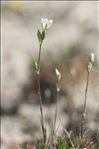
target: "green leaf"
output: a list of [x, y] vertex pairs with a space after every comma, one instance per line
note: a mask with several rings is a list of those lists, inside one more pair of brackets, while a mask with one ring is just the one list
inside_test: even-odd
[[79, 136], [76, 136], [74, 140], [74, 143], [75, 147], [79, 148], [80, 146], [81, 141]]
[[61, 139], [59, 140], [58, 141], [58, 149], [68, 149], [68, 144], [66, 140], [65, 139]]
[[45, 143], [44, 145], [44, 149], [47, 149], [47, 145]]

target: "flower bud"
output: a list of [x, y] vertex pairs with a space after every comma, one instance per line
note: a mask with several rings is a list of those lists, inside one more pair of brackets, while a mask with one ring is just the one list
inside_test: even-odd
[[55, 68], [55, 72], [58, 80], [62, 79], [61, 78], [61, 74], [57, 68]]
[[93, 63], [95, 58], [94, 53], [91, 53], [90, 56], [90, 62], [92, 62]]
[[43, 44], [42, 43], [45, 38], [45, 33], [44, 29], [41, 33], [38, 29], [37, 35], [39, 42], [39, 43]]
[[92, 63], [90, 61], [88, 64], [88, 71], [91, 71], [92, 69]]

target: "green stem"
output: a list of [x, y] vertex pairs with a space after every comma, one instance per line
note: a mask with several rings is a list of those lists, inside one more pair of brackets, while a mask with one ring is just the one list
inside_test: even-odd
[[38, 60], [39, 72], [40, 70], [40, 65], [41, 53], [42, 44], [40, 42], [39, 47], [39, 53]]
[[86, 108], [87, 96], [88, 89], [89, 79], [89, 71], [87, 71], [87, 80], [85, 92], [85, 96], [84, 107], [84, 113], [86, 113]]
[[86, 116], [86, 109], [87, 97], [88, 89], [89, 79], [89, 75], [90, 73], [87, 69], [87, 79], [85, 93], [85, 98], [84, 102], [83, 111], [81, 123], [81, 138], [83, 138], [84, 132], [84, 127]]
[[39, 99], [40, 103], [40, 107], [41, 119], [42, 132], [43, 134], [44, 142], [46, 142], [46, 133], [44, 121], [43, 109], [42, 106], [43, 108], [42, 103], [41, 91], [40, 82], [40, 64], [41, 52], [42, 44], [39, 45], [39, 50], [38, 63], [38, 70], [39, 68], [38, 72], [38, 76], [37, 74], [38, 78], [37, 76], [38, 88]]
[[57, 111], [58, 107], [57, 109], [57, 104], [59, 96], [59, 90], [58, 81], [56, 87], [57, 91], [56, 102], [55, 115], [53, 128], [53, 135], [55, 135], [56, 124], [57, 118]]

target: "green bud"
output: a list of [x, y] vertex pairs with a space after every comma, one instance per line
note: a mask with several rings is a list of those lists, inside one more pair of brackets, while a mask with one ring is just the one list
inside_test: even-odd
[[41, 35], [42, 41], [45, 39], [45, 31], [43, 30]]
[[37, 35], [39, 42], [42, 43], [42, 34], [38, 29]]
[[42, 43], [45, 38], [45, 33], [44, 29], [41, 33], [38, 29], [37, 35], [39, 42]]

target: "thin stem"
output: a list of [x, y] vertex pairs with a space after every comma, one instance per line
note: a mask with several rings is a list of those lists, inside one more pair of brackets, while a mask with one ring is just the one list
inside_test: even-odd
[[40, 81], [40, 62], [41, 54], [41, 50], [42, 44], [39, 45], [39, 50], [38, 63], [38, 68], [39, 66], [38, 70], [39, 68], [37, 75], [38, 89], [39, 99], [40, 103], [40, 107], [41, 119], [42, 132], [43, 134], [44, 142], [46, 142], [46, 133], [44, 121], [44, 117], [43, 113], [42, 102], [41, 92]]
[[40, 42], [39, 49], [39, 53], [38, 60], [39, 72], [40, 70], [40, 64], [41, 52], [42, 44]]
[[87, 97], [88, 89], [89, 81], [89, 77], [90, 71], [87, 70], [87, 79], [85, 91], [85, 98], [84, 102], [83, 111], [81, 123], [81, 138], [83, 138], [84, 132], [84, 127], [86, 116], [86, 109]]
[[57, 118], [57, 111], [58, 107], [57, 109], [57, 103], [59, 96], [59, 88], [58, 83], [57, 81], [56, 89], [57, 89], [56, 102], [55, 115], [54, 120], [53, 131], [53, 135], [55, 135], [56, 124]]
[[85, 92], [85, 96], [84, 107], [84, 113], [86, 113], [86, 107], [87, 95], [88, 90], [89, 78], [89, 71], [87, 71], [87, 80]]

